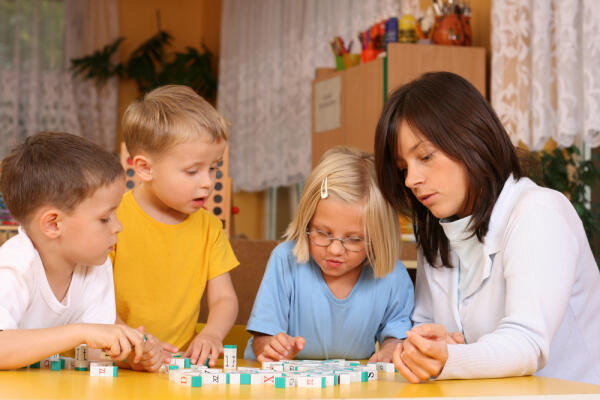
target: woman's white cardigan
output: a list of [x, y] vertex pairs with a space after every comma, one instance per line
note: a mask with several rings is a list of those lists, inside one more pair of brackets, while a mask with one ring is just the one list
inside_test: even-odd
[[[438, 379], [507, 377], [532, 374], [600, 384], [600, 274], [590, 249], [581, 221], [567, 198], [559, 192], [538, 186], [525, 177], [516, 182], [511, 176], [506, 182], [491, 215], [489, 230], [481, 247], [486, 259], [465, 293], [463, 300], [458, 305], [458, 268], [432, 268], [419, 251], [415, 306], [413, 317], [415, 324], [432, 322], [444, 325], [449, 332], [456, 331], [463, 332], [467, 345], [449, 345], [449, 358]], [[451, 251], [453, 266], [458, 266], [456, 255]]]

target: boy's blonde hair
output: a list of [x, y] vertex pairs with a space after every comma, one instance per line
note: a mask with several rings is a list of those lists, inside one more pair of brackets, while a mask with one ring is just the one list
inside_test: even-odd
[[227, 121], [205, 100], [190, 88], [182, 85], [166, 85], [153, 90], [129, 105], [124, 114], [122, 122], [122, 128], [127, 149], [132, 157], [142, 152], [147, 152], [153, 154], [160, 154], [171, 147], [202, 135], [208, 134], [213, 141], [227, 140]]
[[327, 190], [329, 196], [351, 204], [363, 204], [363, 213], [364, 237], [368, 260], [374, 271], [375, 277], [382, 277], [393, 270], [400, 254], [401, 238], [398, 215], [384, 198], [378, 187], [373, 156], [360, 150], [344, 146], [337, 146], [327, 151], [322, 157], [319, 163], [311, 173], [307, 180], [303, 190], [296, 215], [290, 224], [284, 236], [288, 240], [295, 240], [296, 244], [293, 251], [299, 262], [307, 262], [309, 258], [309, 247], [307, 235], [307, 228], [315, 212], [317, 205], [321, 198], [321, 184], [327, 177]]

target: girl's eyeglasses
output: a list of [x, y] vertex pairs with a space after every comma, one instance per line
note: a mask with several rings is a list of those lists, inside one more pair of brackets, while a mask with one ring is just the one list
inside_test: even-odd
[[322, 247], [328, 247], [336, 240], [340, 241], [345, 250], [352, 252], [358, 252], [364, 250], [364, 239], [359, 237], [336, 238], [325, 232], [320, 230], [314, 229], [310, 229], [312, 230], [307, 230], [306, 234], [311, 242], [316, 245]]

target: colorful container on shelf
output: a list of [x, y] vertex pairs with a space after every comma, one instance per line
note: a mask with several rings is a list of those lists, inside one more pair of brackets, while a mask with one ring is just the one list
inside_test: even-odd
[[399, 18], [393, 17], [374, 24], [364, 31], [359, 32], [358, 37], [361, 47], [361, 55], [351, 53], [352, 39], [346, 49], [341, 37], [337, 36], [330, 43], [331, 49], [335, 57], [337, 70], [343, 70], [360, 62], [364, 63], [374, 60], [382, 53], [386, 51], [389, 43], [414, 43], [471, 46], [472, 33], [470, 24], [471, 12], [470, 6], [464, 3], [460, 5], [456, 2], [448, 2], [444, 0], [435, 0], [425, 13], [424, 17], [418, 19], [408, 13]]
[[434, 2], [435, 23], [429, 35], [434, 44], [449, 45], [455, 45], [470, 46], [472, 43], [472, 32], [470, 24], [471, 12], [470, 6], [462, 4], [447, 3], [443, 2]]
[[360, 55], [351, 53], [351, 50], [353, 42], [352, 39], [347, 47], [346, 47], [342, 38], [337, 35], [330, 43], [331, 50], [335, 57], [336, 63], [336, 69], [340, 71], [360, 63]]

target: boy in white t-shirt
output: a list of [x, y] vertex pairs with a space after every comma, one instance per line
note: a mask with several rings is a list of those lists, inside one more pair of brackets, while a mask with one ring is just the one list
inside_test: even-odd
[[71, 349], [83, 343], [92, 348], [103, 349], [116, 361], [123, 361], [131, 352], [134, 364], [157, 357], [157, 345], [149, 346], [142, 329], [137, 330], [124, 325], [114, 325], [116, 317], [112, 265], [107, 257], [121, 228], [115, 214], [125, 188], [123, 170], [115, 156], [89, 141], [70, 134], [43, 132], [29, 138], [2, 161], [0, 189], [8, 209], [21, 226], [17, 235], [6, 242], [0, 249], [0, 369], [12, 369], [32, 364], [50, 355]]

